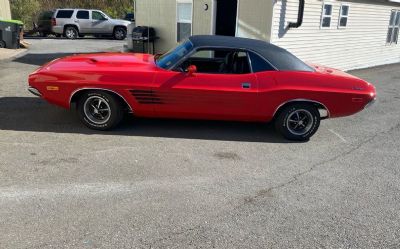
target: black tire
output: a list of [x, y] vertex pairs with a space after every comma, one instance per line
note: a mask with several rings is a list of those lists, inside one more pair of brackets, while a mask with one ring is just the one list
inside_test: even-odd
[[66, 27], [64, 31], [64, 37], [66, 37], [68, 39], [74, 39], [78, 38], [79, 34], [78, 30], [74, 27]]
[[0, 40], [0, 48], [6, 48], [6, 43], [2, 40]]
[[306, 103], [295, 103], [285, 107], [281, 110], [278, 113], [275, 120], [275, 127], [278, 132], [282, 134], [285, 138], [289, 140], [300, 141], [308, 141], [317, 131], [320, 125], [321, 120], [319, 111], [314, 105]]
[[[121, 121], [123, 117], [123, 112], [121, 102], [116, 98], [112, 95], [106, 92], [102, 91], [90, 91], [84, 93], [80, 98], [78, 102], [77, 109], [80, 120], [88, 127], [95, 130], [103, 130], [101, 131], [109, 130], [117, 126]], [[101, 100], [100, 105], [98, 100]], [[109, 112], [104, 110], [109, 109]]]
[[127, 30], [125, 28], [121, 27], [116, 27], [114, 30], [113, 35], [114, 39], [119, 40], [124, 40], [126, 38], [127, 34]]

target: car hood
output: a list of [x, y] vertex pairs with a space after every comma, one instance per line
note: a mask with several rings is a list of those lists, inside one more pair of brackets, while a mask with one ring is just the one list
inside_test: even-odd
[[65, 57], [60, 59], [57, 59], [43, 66], [40, 71], [74, 70], [78, 71], [91, 70], [94, 68], [108, 69], [113, 68], [118, 69], [128, 68], [132, 69], [147, 68], [155, 68], [154, 57], [148, 54], [126, 53], [99, 53], [97, 54], [83, 54]]

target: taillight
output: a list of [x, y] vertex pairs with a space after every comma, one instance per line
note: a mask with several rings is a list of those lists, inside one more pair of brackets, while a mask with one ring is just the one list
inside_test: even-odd
[[54, 18], [52, 18], [51, 23], [52, 26], [56, 26], [56, 19]]

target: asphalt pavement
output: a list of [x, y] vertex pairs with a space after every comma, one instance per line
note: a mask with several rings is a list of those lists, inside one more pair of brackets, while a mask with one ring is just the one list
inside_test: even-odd
[[98, 132], [89, 130], [82, 125], [74, 112], [50, 105], [27, 92], [27, 76], [40, 65], [50, 60], [66, 54], [116, 50], [122, 48], [123, 42], [89, 39], [68, 40], [34, 39], [29, 53], [12, 61], [0, 61], [0, 248], [400, 248], [400, 64], [350, 72], [376, 85], [379, 99], [373, 106], [351, 117], [323, 121], [317, 134], [308, 143], [292, 143], [281, 138], [270, 125], [228, 122], [161, 120], [126, 118], [122, 126], [112, 132]]

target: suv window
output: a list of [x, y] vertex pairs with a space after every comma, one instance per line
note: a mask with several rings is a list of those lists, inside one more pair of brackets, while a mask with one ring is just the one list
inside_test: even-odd
[[78, 11], [76, 16], [78, 20], [79, 19], [89, 19], [89, 11]]
[[106, 20], [107, 18], [100, 12], [96, 11], [92, 11], [92, 19], [97, 20]]
[[71, 18], [73, 13], [73, 10], [59, 10], [57, 14], [56, 18]]

